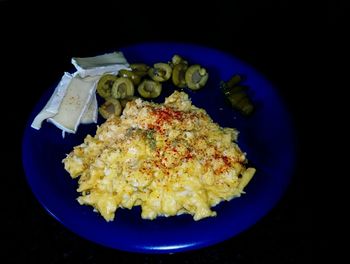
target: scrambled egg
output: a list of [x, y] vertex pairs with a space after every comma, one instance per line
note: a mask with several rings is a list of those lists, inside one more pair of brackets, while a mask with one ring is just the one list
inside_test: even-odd
[[154, 219], [159, 216], [171, 216], [183, 214], [191, 214], [195, 220], [217, 215], [211, 208], [222, 201], [227, 201], [244, 193], [243, 189], [255, 173], [255, 169], [246, 167], [247, 160], [244, 154], [235, 142], [238, 134], [237, 130], [230, 128], [222, 128], [211, 119], [204, 109], [198, 108], [192, 104], [186, 93], [176, 91], [166, 99], [164, 104], [157, 104], [139, 99], [128, 103], [121, 117], [113, 116], [98, 128], [95, 137], [89, 135], [85, 138], [84, 143], [76, 147], [63, 161], [66, 169], [70, 174], [72, 178], [80, 177], [78, 192], [82, 194], [77, 201], [82, 205], [91, 205], [108, 221], [113, 220], [117, 209], [122, 207], [130, 209], [134, 206], [141, 206], [143, 219]]

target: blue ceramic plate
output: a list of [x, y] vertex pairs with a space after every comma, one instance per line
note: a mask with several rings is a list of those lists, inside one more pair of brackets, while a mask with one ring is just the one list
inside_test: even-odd
[[[49, 213], [70, 230], [87, 239], [112, 248], [134, 252], [163, 253], [176, 252], [205, 247], [228, 239], [249, 228], [266, 214], [277, 202], [287, 187], [294, 164], [294, 135], [290, 117], [275, 88], [260, 74], [248, 65], [226, 53], [210, 48], [188, 44], [170, 43], [147, 43], [121, 48], [130, 63], [143, 62], [150, 65], [156, 62], [171, 60], [172, 54], [180, 54], [192, 64], [197, 63], [206, 67], [210, 75], [207, 85], [201, 90], [193, 92], [186, 89], [195, 105], [206, 109], [210, 116], [222, 126], [235, 127], [240, 131], [239, 144], [246, 153], [249, 161], [257, 169], [257, 173], [245, 190], [246, 194], [229, 202], [223, 202], [215, 207], [217, 217], [209, 218], [196, 222], [188, 215], [159, 219], [152, 221], [141, 219], [139, 206], [131, 210], [121, 209], [117, 211], [115, 221], [107, 223], [100, 215], [92, 211], [92, 207], [79, 205], [77, 201], [77, 181], [71, 179], [68, 173], [63, 169], [62, 159], [72, 150], [73, 146], [80, 144], [87, 133], [94, 134], [97, 125], [80, 125], [77, 135], [67, 134], [64, 140], [61, 135], [61, 131], [46, 121], [38, 132], [29, 126], [36, 114], [42, 109], [55, 88], [56, 84], [44, 94], [33, 111], [24, 133], [23, 144], [23, 163], [28, 183], [37, 198]], [[249, 86], [251, 95], [257, 107], [256, 112], [250, 117], [243, 117], [227, 105], [219, 89], [220, 80], [226, 80], [235, 72], [246, 76], [245, 84]], [[173, 88], [170, 86], [163, 90], [163, 98], [171, 93]]]

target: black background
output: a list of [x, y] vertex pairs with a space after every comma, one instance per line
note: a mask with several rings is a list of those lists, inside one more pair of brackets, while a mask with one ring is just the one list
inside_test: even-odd
[[[1, 259], [7, 262], [17, 262], [22, 259], [39, 263], [97, 263], [109, 261], [113, 263], [166, 263], [170, 262], [193, 263], [309, 263], [314, 259], [315, 248], [324, 249], [328, 247], [328, 239], [320, 237], [314, 242], [313, 225], [313, 206], [309, 198], [311, 177], [306, 136], [308, 132], [306, 128], [310, 114], [309, 93], [314, 93], [314, 88], [309, 85], [311, 77], [312, 57], [315, 52], [314, 42], [318, 30], [313, 15], [322, 15], [325, 28], [338, 25], [345, 13], [337, 1], [328, 6], [328, 12], [320, 13], [294, 1], [267, 0], [263, 1], [216, 1], [210, 4], [199, 2], [192, 7], [187, 3], [176, 2], [150, 3], [138, 1], [96, 5], [86, 3], [79, 8], [73, 8], [69, 5], [48, 3], [44, 5], [18, 4], [8, 1], [0, 2], [1, 45], [3, 81], [1, 85], [3, 100], [9, 104], [2, 103], [2, 133], [9, 138], [11, 156], [7, 155], [4, 164], [10, 166], [11, 170], [3, 169], [1, 173], [2, 180], [2, 222], [1, 235], [6, 244], [1, 249]], [[26, 183], [20, 156], [21, 138], [26, 121], [32, 109], [44, 91], [57, 82], [63, 72], [71, 68], [70, 58], [74, 56], [90, 56], [126, 45], [146, 41], [177, 41], [195, 43], [223, 50], [247, 62], [266, 76], [277, 88], [292, 115], [297, 133], [297, 161], [292, 181], [286, 193], [276, 207], [250, 229], [227, 241], [204, 249], [170, 255], [148, 255], [127, 253], [102, 247], [79, 237], [65, 228], [48, 214], [35, 199]]]

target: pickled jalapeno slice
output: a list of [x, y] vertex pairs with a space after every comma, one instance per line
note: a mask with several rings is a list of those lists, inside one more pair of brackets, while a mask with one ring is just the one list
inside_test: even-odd
[[224, 88], [224, 92], [228, 97], [228, 95], [241, 92], [249, 90], [247, 86], [240, 85], [236, 85], [238, 86], [234, 86], [229, 88], [228, 87]]
[[247, 116], [251, 114], [254, 110], [254, 106], [251, 101], [247, 93], [248, 91], [248, 87], [240, 84], [243, 78], [239, 74], [235, 74], [226, 82], [222, 81], [220, 85], [220, 87], [226, 98], [232, 107], [236, 109], [242, 114]]
[[234, 75], [225, 83], [227, 87], [227, 88], [231, 88], [239, 84], [243, 79], [241, 75], [236, 74]]
[[249, 97], [247, 96], [243, 98], [240, 100], [237, 106], [243, 115], [247, 115], [247, 116], [251, 114], [254, 110], [254, 106], [251, 101]]

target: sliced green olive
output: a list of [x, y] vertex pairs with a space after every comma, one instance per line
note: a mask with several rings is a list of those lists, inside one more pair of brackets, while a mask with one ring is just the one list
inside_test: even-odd
[[124, 107], [125, 109], [126, 104], [131, 101], [138, 99], [138, 97], [134, 96], [130, 96], [132, 97], [125, 97], [127, 98], [120, 99], [120, 103], [123, 109]]
[[186, 83], [188, 87], [189, 88], [193, 90], [197, 90], [204, 86], [206, 83], [208, 79], [208, 74], [205, 68], [203, 68], [199, 65], [197, 64], [189, 67], [186, 72], [185, 77]]
[[172, 61], [171, 62], [173, 66], [174, 66], [181, 63], [187, 64], [189, 63], [180, 56], [176, 54], [172, 57]]
[[135, 72], [124, 69], [123, 69], [119, 71], [118, 74], [121, 77], [123, 77], [131, 79], [131, 81], [132, 81], [134, 85], [138, 85], [141, 81], [141, 76], [136, 74]]
[[172, 80], [174, 85], [178, 87], [182, 88], [186, 87], [186, 81], [185, 76], [188, 66], [187, 64], [183, 63], [179, 63], [174, 66], [172, 73]]
[[115, 99], [110, 97], [111, 98], [107, 98], [104, 104], [99, 107], [99, 112], [103, 118], [107, 119], [113, 115], [119, 116], [121, 114], [122, 108], [120, 103], [119, 100]]
[[158, 97], [161, 93], [162, 89], [162, 84], [158, 82], [152, 80], [144, 79], [138, 87], [138, 91], [141, 96], [145, 98], [154, 98]]
[[134, 86], [132, 82], [129, 78], [121, 77], [119, 77], [114, 83], [111, 92], [112, 97], [116, 99], [120, 99], [135, 95], [134, 94]]
[[133, 63], [135, 64], [130, 64], [130, 68], [132, 69], [132, 73], [133, 72], [141, 77], [143, 77], [147, 75], [148, 73], [148, 71], [150, 67], [148, 65], [141, 63]]
[[106, 99], [107, 98], [111, 97], [111, 90], [115, 81], [117, 80], [117, 76], [110, 74], [104, 74], [99, 80], [97, 86], [97, 93], [102, 97]]
[[155, 81], [159, 82], [163, 82], [169, 80], [171, 76], [172, 72], [172, 69], [169, 64], [165, 63], [157, 63], [153, 65], [153, 68], [150, 68], [148, 72], [149, 76]]

